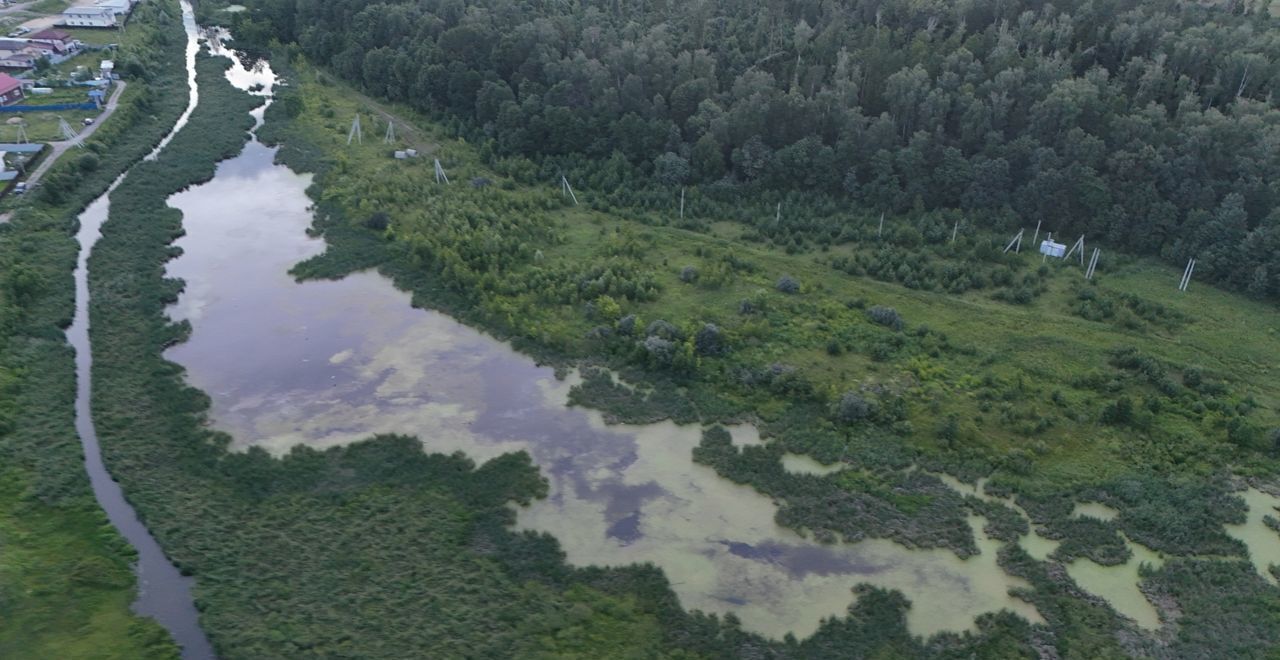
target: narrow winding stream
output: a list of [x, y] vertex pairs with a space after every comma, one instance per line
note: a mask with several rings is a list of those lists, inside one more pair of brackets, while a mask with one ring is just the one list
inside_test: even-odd
[[[77, 237], [80, 246], [75, 274], [75, 311], [72, 324], [66, 331], [67, 340], [75, 350], [77, 383], [75, 410], [75, 425], [83, 446], [86, 467], [94, 494], [112, 524], [137, 551], [138, 557], [135, 568], [140, 590], [132, 608], [136, 613], [153, 618], [165, 628], [182, 648], [183, 659], [202, 660], [215, 658], [212, 646], [200, 627], [191, 592], [193, 580], [182, 575], [167, 559], [159, 545], [139, 519], [104, 465], [91, 414], [91, 381], [92, 357], [89, 336], [87, 265], [89, 256], [109, 212], [109, 196], [128, 175], [127, 170], [79, 216], [80, 227]], [[190, 92], [188, 106], [171, 131], [146, 159], [152, 159], [186, 123], [197, 102], [195, 83], [195, 55], [198, 48], [198, 34], [192, 7], [184, 0], [182, 4], [184, 26], [187, 38], [186, 61]]]

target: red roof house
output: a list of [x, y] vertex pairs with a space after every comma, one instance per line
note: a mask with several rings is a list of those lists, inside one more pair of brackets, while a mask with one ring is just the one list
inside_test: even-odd
[[5, 73], [0, 73], [0, 105], [6, 106], [21, 101], [24, 97], [21, 81]]
[[27, 37], [30, 41], [46, 44], [59, 53], [63, 53], [74, 48], [74, 37], [66, 31], [50, 28], [32, 34]]

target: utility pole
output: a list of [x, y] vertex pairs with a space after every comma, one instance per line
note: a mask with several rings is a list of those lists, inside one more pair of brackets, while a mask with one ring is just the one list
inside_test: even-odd
[[680, 205], [680, 219], [683, 220], [684, 218], [685, 196], [685, 187], [682, 186], [681, 190]]
[[1020, 229], [1015, 235], [1003, 251], [1003, 253], [1007, 253], [1010, 249], [1014, 249], [1016, 253], [1020, 252], [1020, 247], [1023, 236], [1025, 232], [1025, 229]]
[[354, 139], [357, 143], [362, 144], [362, 131], [360, 119], [360, 115], [357, 113], [354, 118], [349, 133], [347, 143], [348, 147]]
[[434, 165], [436, 182], [448, 184], [449, 181], [445, 172], [438, 158], [434, 160]]
[[1086, 280], [1092, 280], [1100, 255], [1100, 248], [1094, 248], [1085, 274]]
[[1064, 260], [1068, 258], [1078, 249], [1080, 250], [1079, 259], [1082, 266], [1084, 266], [1084, 235], [1082, 235], [1072, 246], [1064, 256]]
[[1179, 285], [1179, 291], [1186, 291], [1194, 271], [1197, 259], [1193, 258], [1190, 258]]
[[880, 217], [878, 233], [878, 237], [882, 237], [884, 224], [885, 215], [883, 211]]
[[563, 174], [561, 178], [562, 186], [562, 195], [567, 194], [572, 199], [575, 206], [578, 205], [578, 200], [566, 178]]

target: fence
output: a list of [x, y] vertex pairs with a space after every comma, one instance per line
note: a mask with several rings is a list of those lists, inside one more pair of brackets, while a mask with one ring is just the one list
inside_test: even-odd
[[83, 103], [53, 104], [47, 105], [20, 105], [0, 106], [0, 113], [33, 112], [49, 112], [75, 110], [93, 110], [98, 108], [98, 105], [92, 102], [85, 102]]

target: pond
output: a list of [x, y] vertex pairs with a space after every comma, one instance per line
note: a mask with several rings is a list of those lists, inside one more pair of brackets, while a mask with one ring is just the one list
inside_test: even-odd
[[[507, 452], [526, 450], [550, 482], [550, 496], [518, 510], [518, 527], [552, 533], [575, 565], [622, 565], [650, 561], [664, 570], [685, 607], [738, 615], [746, 628], [774, 637], [811, 634], [825, 617], [842, 615], [855, 598], [850, 589], [861, 582], [900, 590], [913, 602], [907, 624], [917, 634], [971, 629], [978, 614], [1008, 609], [1038, 623], [1040, 613], [1008, 592], [1028, 585], [995, 566], [998, 543], [983, 535], [981, 518], [970, 519], [982, 553], [965, 561], [946, 550], [912, 550], [885, 540], [822, 546], [774, 523], [777, 504], [753, 489], [729, 482], [691, 459], [703, 429], [666, 423], [641, 426], [607, 425], [599, 413], [566, 405], [573, 379], [563, 380], [505, 344], [439, 313], [412, 307], [410, 297], [375, 272], [358, 273], [337, 281], [296, 283], [286, 272], [294, 264], [325, 249], [322, 241], [306, 236], [312, 219], [305, 191], [311, 179], [272, 163], [274, 151], [254, 141], [237, 157], [220, 164], [214, 180], [171, 197], [170, 204], [184, 212], [183, 255], [169, 264], [168, 274], [186, 280], [185, 291], [168, 313], [193, 324], [191, 340], [169, 350], [166, 356], [186, 367], [189, 382], [211, 395], [213, 425], [232, 434], [235, 450], [257, 445], [279, 455], [300, 444], [320, 448], [358, 441], [377, 433], [400, 433], [420, 437], [427, 452], [461, 451], [481, 462]], [[761, 441], [753, 427], [729, 429], [740, 446]], [[263, 83], [233, 68], [232, 82], [247, 90]]]

